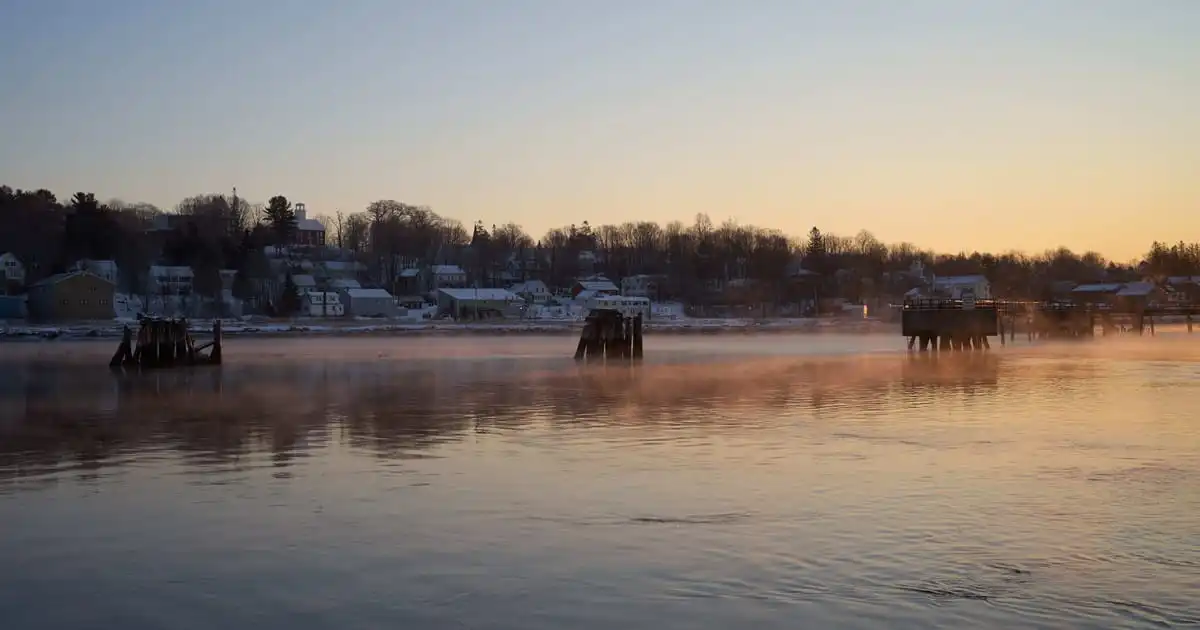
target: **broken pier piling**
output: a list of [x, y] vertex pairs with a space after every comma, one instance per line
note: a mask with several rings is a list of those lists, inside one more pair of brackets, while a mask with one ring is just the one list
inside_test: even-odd
[[639, 360], [643, 358], [643, 322], [641, 314], [629, 316], [615, 309], [593, 309], [586, 318], [584, 327], [581, 332], [574, 358], [578, 361], [594, 362]]

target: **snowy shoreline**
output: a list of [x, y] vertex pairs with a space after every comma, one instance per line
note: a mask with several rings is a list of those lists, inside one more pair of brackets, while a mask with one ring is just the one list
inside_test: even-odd
[[[567, 320], [514, 320], [495, 323], [413, 322], [335, 321], [263, 321], [222, 320], [222, 330], [225, 337], [323, 337], [435, 335], [489, 335], [494, 336], [517, 335], [578, 334], [583, 325], [581, 321]], [[898, 324], [869, 319], [810, 318], [757, 320], [753, 319], [681, 319], [646, 322], [646, 334], [741, 334], [764, 333], [858, 333], [897, 332]], [[100, 322], [85, 322], [62, 325], [0, 324], [0, 342], [50, 340], [120, 339], [124, 325], [136, 326], [135, 322], [115, 320]], [[193, 320], [191, 326], [194, 336], [205, 338], [211, 329], [213, 320]]]

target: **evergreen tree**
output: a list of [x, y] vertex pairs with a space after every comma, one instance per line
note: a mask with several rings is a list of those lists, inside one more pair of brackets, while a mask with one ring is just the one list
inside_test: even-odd
[[283, 316], [291, 316], [300, 310], [301, 304], [298, 288], [292, 276], [289, 272], [285, 278], [283, 293], [280, 298], [279, 305], [279, 314]]
[[283, 195], [277, 195], [270, 199], [265, 210], [265, 217], [273, 232], [276, 240], [276, 245], [283, 246], [290, 244], [297, 228], [297, 218], [291, 203]]

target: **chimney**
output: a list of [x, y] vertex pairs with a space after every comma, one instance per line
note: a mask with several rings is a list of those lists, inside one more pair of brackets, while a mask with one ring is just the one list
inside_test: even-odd
[[304, 203], [296, 203], [294, 206], [294, 211], [297, 222], [306, 220], [306, 209]]

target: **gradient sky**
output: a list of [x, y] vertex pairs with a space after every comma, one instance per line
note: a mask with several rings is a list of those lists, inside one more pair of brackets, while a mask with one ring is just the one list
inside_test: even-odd
[[1039, 250], [1061, 244], [1126, 260], [1143, 252], [1151, 240], [1200, 239], [1200, 0], [746, 0], [608, 0], [340, 0], [0, 0], [0, 122], [0, 183], [67, 194], [79, 190], [172, 208], [183, 196], [232, 188], [259, 202], [279, 192], [319, 213], [358, 210], [379, 197], [424, 204], [467, 223], [517, 221], [537, 238], [548, 228], [580, 221], [691, 220], [697, 212], [802, 234], [812, 226], [847, 235], [865, 227], [887, 242], [905, 240], [944, 250]]

